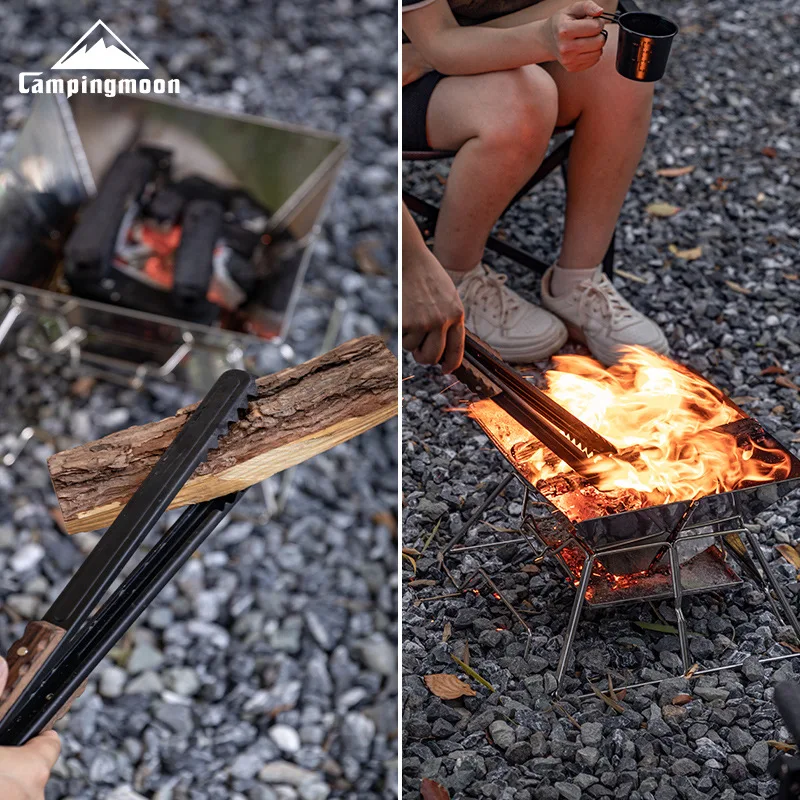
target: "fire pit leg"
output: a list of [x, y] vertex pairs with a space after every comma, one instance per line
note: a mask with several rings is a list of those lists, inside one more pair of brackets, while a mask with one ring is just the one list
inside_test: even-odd
[[587, 590], [590, 582], [596, 555], [592, 554], [585, 559], [575, 598], [573, 604], [556, 672], [556, 695], [560, 690], [566, 669], [569, 656], [571, 652]]
[[26, 304], [26, 300], [24, 296], [20, 294], [16, 294], [10, 302], [5, 312], [0, 320], [0, 345], [3, 342], [10, 332], [18, 317], [23, 313]]
[[758, 560], [760, 565], [782, 608], [787, 620], [794, 630], [796, 635], [800, 638], [800, 623], [782, 589], [779, 583], [773, 574], [754, 534], [749, 529], [745, 528], [745, 532], [749, 542], [750, 546]]
[[461, 541], [471, 528], [480, 518], [487, 509], [516, 476], [515, 472], [509, 472], [484, 501], [473, 514], [465, 524], [451, 539], [438, 554], [439, 561], [441, 562], [450, 550], [453, 547]]
[[684, 673], [689, 671], [691, 664], [688, 641], [688, 636], [682, 606], [682, 584], [681, 580], [679, 559], [676, 547], [670, 544], [669, 549], [670, 568], [676, 616], [679, 636]]

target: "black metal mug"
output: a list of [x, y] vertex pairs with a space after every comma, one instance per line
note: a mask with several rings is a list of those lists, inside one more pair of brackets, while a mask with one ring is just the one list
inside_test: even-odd
[[616, 67], [619, 74], [629, 79], [644, 82], [653, 82], [660, 79], [665, 71], [673, 39], [678, 32], [678, 26], [670, 20], [660, 15], [637, 11], [611, 14], [604, 14], [599, 17], [619, 25], [619, 32], [617, 48]]

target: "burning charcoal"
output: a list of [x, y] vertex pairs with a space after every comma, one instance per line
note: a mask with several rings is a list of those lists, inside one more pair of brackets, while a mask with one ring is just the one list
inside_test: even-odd
[[174, 188], [170, 187], [166, 187], [158, 190], [148, 204], [146, 209], [146, 213], [160, 223], [165, 224], [174, 225], [178, 220], [181, 215], [185, 201], [183, 195]]

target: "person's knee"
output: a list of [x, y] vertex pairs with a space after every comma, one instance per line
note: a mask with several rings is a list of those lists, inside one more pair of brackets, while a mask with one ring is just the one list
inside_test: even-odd
[[519, 153], [523, 154], [541, 150], [542, 144], [548, 141], [555, 126], [558, 108], [558, 95], [556, 85], [550, 75], [538, 66], [531, 66], [495, 74], [495, 87], [498, 104], [497, 113], [487, 115], [480, 136], [488, 146], [501, 149], [510, 154]]
[[611, 26], [610, 34], [601, 61], [592, 68], [592, 95], [600, 102], [612, 103], [616, 111], [629, 118], [637, 116], [649, 117], [652, 105], [654, 83], [634, 81], [623, 77], [616, 71], [616, 59], [618, 26]]

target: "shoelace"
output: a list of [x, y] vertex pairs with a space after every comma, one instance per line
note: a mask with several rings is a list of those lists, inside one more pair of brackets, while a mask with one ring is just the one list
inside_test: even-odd
[[602, 274], [599, 281], [585, 281], [578, 286], [581, 292], [579, 304], [579, 316], [582, 321], [595, 316], [594, 311], [607, 320], [611, 328], [617, 330], [636, 320], [636, 314], [626, 301], [619, 295], [607, 276]]
[[507, 276], [492, 272], [487, 269], [480, 274], [468, 277], [465, 281], [468, 285], [463, 289], [462, 302], [466, 307], [480, 303], [485, 311], [491, 299], [496, 297], [499, 305], [501, 326], [505, 326], [508, 315], [519, 308], [519, 304], [512, 293], [505, 288]]

